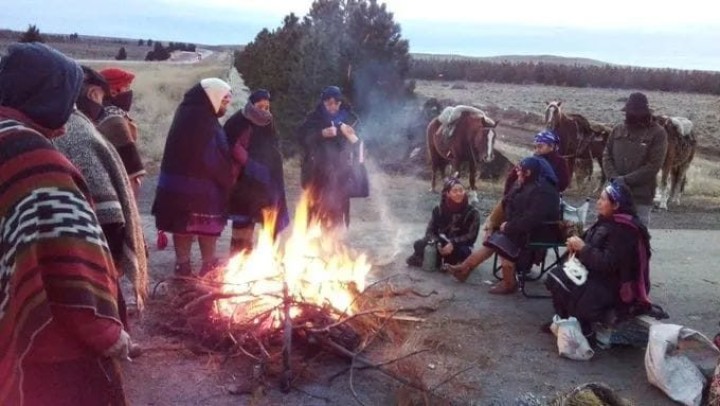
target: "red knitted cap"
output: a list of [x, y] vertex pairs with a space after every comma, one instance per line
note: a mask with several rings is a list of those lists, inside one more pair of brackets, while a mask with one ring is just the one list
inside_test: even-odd
[[104, 69], [99, 72], [106, 80], [113, 91], [118, 91], [124, 87], [129, 86], [132, 82], [135, 76], [133, 73], [122, 69], [113, 67]]

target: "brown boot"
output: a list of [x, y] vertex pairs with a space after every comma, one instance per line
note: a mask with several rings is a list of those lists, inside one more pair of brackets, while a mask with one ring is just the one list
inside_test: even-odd
[[514, 264], [507, 262], [503, 261], [502, 266], [502, 271], [503, 279], [499, 282], [492, 286], [488, 293], [503, 295], [515, 293], [517, 289], [517, 284], [515, 276]]

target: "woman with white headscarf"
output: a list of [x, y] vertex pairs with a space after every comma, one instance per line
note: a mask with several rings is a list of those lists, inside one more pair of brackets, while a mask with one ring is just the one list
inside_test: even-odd
[[215, 250], [217, 241], [227, 222], [227, 198], [241, 167], [247, 160], [247, 151], [239, 144], [229, 145], [224, 131], [217, 118], [224, 116], [231, 99], [231, 87], [225, 82], [216, 78], [207, 78], [197, 84], [186, 93], [175, 114], [165, 146], [155, 200], [152, 209], [158, 230], [172, 233], [176, 257], [175, 274], [186, 276], [192, 275], [191, 262], [191, 248], [194, 238], [198, 237], [203, 264], [200, 273], [201, 277], [216, 266]]

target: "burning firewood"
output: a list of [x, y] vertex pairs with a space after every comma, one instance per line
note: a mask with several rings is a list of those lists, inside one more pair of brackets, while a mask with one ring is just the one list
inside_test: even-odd
[[[400, 312], [408, 313], [418, 309], [384, 306], [384, 299], [402, 295], [413, 295], [426, 298], [438, 292], [422, 293], [410, 289], [394, 290], [387, 278], [366, 286], [366, 277], [371, 267], [364, 255], [356, 255], [329, 236], [324, 236], [317, 224], [308, 225], [306, 200], [302, 200], [297, 211], [292, 233], [283, 245], [273, 239], [274, 215], [268, 212], [258, 243], [252, 252], [244, 252], [234, 257], [224, 266], [200, 279], [177, 278], [169, 282], [173, 293], [166, 295], [172, 328], [192, 332], [204, 347], [230, 357], [243, 357], [252, 361], [262, 373], [255, 380], [263, 383], [266, 375], [275, 376], [284, 392], [292, 389], [298, 376], [306, 370], [296, 355], [324, 351], [350, 360], [350, 376], [352, 388], [353, 369], [373, 368], [416, 390], [429, 391], [421, 379], [408, 379], [395, 372], [389, 367], [425, 350], [417, 350], [385, 362], [374, 362], [362, 355], [377, 339], [400, 337], [400, 327], [395, 318]], [[436, 309], [425, 306], [424, 311]]]

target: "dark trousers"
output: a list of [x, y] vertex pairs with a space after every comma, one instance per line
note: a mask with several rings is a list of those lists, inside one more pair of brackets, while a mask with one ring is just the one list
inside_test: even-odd
[[616, 295], [598, 279], [590, 278], [581, 286], [575, 285], [565, 274], [560, 265], [548, 273], [545, 283], [552, 296], [553, 305], [557, 315], [562, 318], [575, 317], [579, 320], [584, 332], [589, 332], [591, 323], [605, 321], [608, 312], [616, 306]]
[[[472, 246], [459, 244], [454, 246], [453, 252], [449, 255], [444, 257], [438, 254], [438, 267], [442, 258], [446, 264], [454, 265], [460, 263], [469, 257], [472, 252]], [[414, 255], [418, 258], [422, 259], [424, 255], [424, 250], [428, 241], [428, 237], [415, 241], [413, 245], [414, 251]]]

